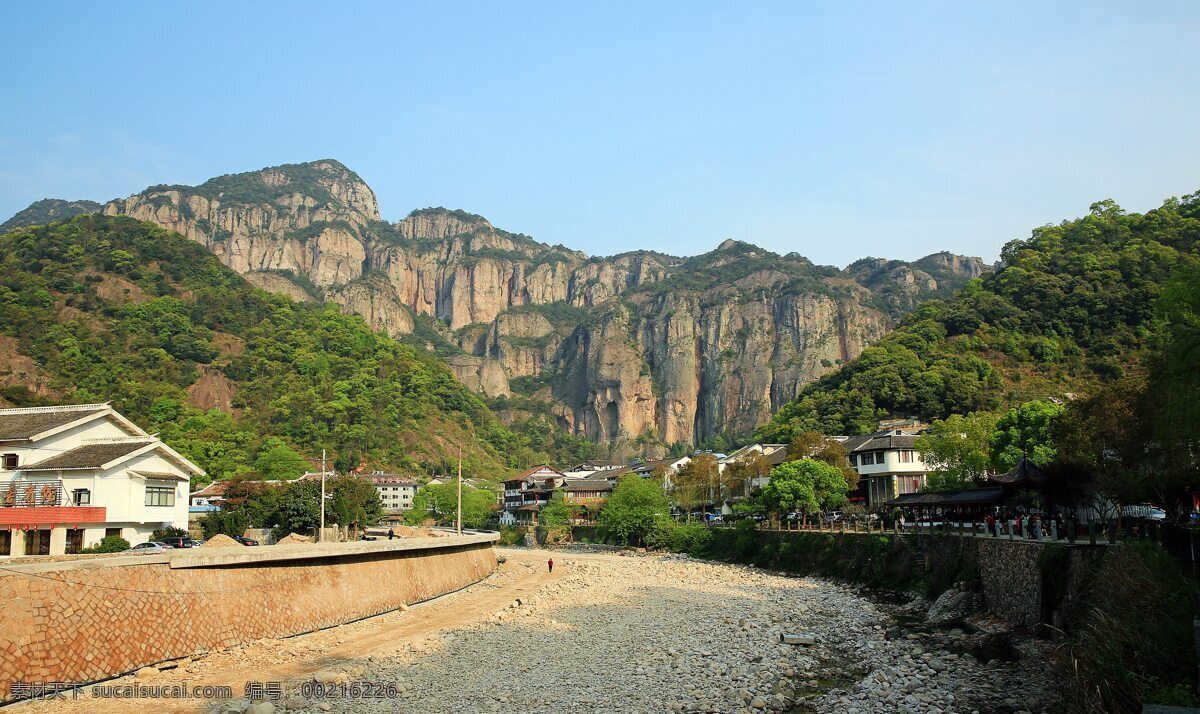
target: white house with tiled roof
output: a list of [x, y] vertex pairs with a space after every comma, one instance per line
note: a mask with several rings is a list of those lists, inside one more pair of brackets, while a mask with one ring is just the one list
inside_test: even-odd
[[848, 452], [850, 464], [866, 483], [867, 509], [881, 508], [888, 501], [902, 494], [915, 493], [924, 489], [929, 471], [915, 447], [916, 435], [902, 430], [895, 429], [864, 436], [848, 437], [841, 442]]
[[154, 530], [171, 526], [188, 529], [188, 483], [193, 476], [202, 476], [204, 471], [105, 404], [69, 406], [0, 409], [0, 556], [72, 554], [97, 543], [106, 535], [120, 535], [132, 544], [148, 541]]

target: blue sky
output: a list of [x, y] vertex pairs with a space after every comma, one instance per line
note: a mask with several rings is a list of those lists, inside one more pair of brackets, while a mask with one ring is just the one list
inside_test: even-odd
[[349, 165], [375, 189], [384, 218], [398, 219], [414, 208], [441, 205], [484, 214], [500, 227], [599, 255], [640, 248], [695, 255], [731, 237], [838, 266], [867, 255], [912, 259], [942, 249], [993, 259], [1006, 241], [1027, 236], [1031, 227], [1083, 214], [1093, 200], [1111, 197], [1130, 210], [1154, 208], [1164, 197], [1200, 191], [1200, 41], [1200, 2], [697, 3], [319, 3], [293, 2], [6, 3], [0, 6], [0, 220], [40, 197], [112, 199], [158, 183], [197, 183], [216, 175], [332, 156]]

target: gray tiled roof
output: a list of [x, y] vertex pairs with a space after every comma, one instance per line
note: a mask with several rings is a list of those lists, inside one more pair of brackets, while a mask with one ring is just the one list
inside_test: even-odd
[[978, 488], [944, 492], [923, 492], [903, 494], [886, 502], [890, 506], [930, 506], [987, 504], [999, 502], [1004, 498], [1003, 488], [993, 487], [991, 488]]
[[844, 441], [840, 442], [847, 452], [853, 452], [858, 447], [871, 440], [875, 436], [871, 435], [861, 435], [857, 436], [849, 436]]
[[73, 422], [108, 409], [107, 405], [96, 405], [92, 408], [80, 409], [75, 408], [27, 410], [0, 410], [0, 441], [15, 441], [26, 440], [41, 433]]
[[569, 481], [562, 487], [567, 491], [610, 491], [614, 488], [607, 479], [581, 479], [579, 480]]
[[1044, 471], [1023, 456], [1012, 471], [1002, 474], [996, 474], [989, 478], [990, 482], [1006, 485], [1040, 485], [1046, 481], [1046, 475]]
[[134, 452], [154, 442], [153, 440], [146, 440], [89, 443], [37, 463], [22, 467], [23, 471], [70, 469], [84, 469], [97, 468], [116, 459]]
[[913, 449], [915, 444], [916, 437], [911, 435], [892, 435], [874, 435], [859, 445], [848, 449], [853, 452], [894, 449]]
[[773, 466], [779, 465], [788, 460], [788, 449], [785, 447], [775, 449], [769, 454], [765, 456], [767, 463]]

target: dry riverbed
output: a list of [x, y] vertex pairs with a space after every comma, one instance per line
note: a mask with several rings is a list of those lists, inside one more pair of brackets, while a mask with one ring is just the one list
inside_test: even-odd
[[[149, 683], [230, 684], [239, 697], [246, 680], [285, 682], [285, 697], [275, 702], [160, 702], [156, 710], [268, 713], [281, 711], [452, 712], [661, 712], [894, 712], [1006, 712], [1055, 710], [1037, 642], [1017, 642], [1015, 647], [995, 647], [995, 636], [896, 624], [920, 620], [920, 607], [881, 604], [851, 588], [820, 580], [782, 576], [744, 567], [710, 563], [679, 556], [554, 553], [513, 549], [500, 551], [509, 561], [489, 580], [429, 604], [302, 637], [260, 643], [201, 657], [163, 671], [149, 668], [128, 679]], [[363, 682], [394, 686], [394, 698], [304, 699], [298, 695], [300, 684], [314, 678], [336, 684]], [[75, 702], [30, 704], [28, 709], [69, 710]], [[799, 635], [802, 644], [781, 644], [784, 635]], [[553, 554], [556, 564], [553, 575], [546, 573], [545, 560]], [[1007, 658], [983, 663], [997, 649]], [[986, 638], [988, 656], [973, 646]], [[86, 711], [104, 711], [93, 700]]]

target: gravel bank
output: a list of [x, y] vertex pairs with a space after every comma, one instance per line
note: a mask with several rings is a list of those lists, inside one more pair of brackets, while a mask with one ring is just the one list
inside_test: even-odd
[[[1019, 662], [978, 663], [971, 655], [950, 651], [963, 634], [889, 632], [888, 606], [874, 603], [852, 589], [824, 581], [786, 577], [742, 567], [710, 563], [677, 556], [555, 555], [564, 575], [524, 603], [514, 602], [489, 618], [413, 644], [401, 652], [371, 658], [346, 672], [354, 679], [400, 682], [406, 690], [399, 700], [360, 703], [356, 710], [385, 712], [566, 711], [644, 712], [831, 711], [866, 712], [1041, 711], [1046, 700], [1044, 666], [1033, 649]], [[781, 633], [811, 637], [813, 644], [780, 644]]]
[[[926, 603], [889, 604], [829, 581], [781, 576], [749, 568], [694, 560], [680, 556], [589, 554], [518, 549], [504, 552], [510, 560], [496, 573], [472, 587], [416, 607], [294, 638], [269, 640], [145, 669], [114, 683], [231, 685], [236, 700], [156, 700], [155, 711], [254, 714], [326, 712], [866, 712], [1037, 712], [1057, 709], [1038, 642], [1011, 640], [997, 623], [978, 618], [961, 628], [924, 626]], [[130, 710], [124, 700], [90, 700], [85, 692], [81, 699], [27, 704], [30, 712], [121, 714]], [[360, 682], [392, 688], [395, 698], [313, 698], [313, 682], [352, 686]], [[283, 698], [252, 703], [242, 698], [243, 682], [283, 682]], [[800, 644], [781, 644], [782, 634], [800, 636]], [[544, 571], [547, 556], [557, 561], [552, 577]]]

